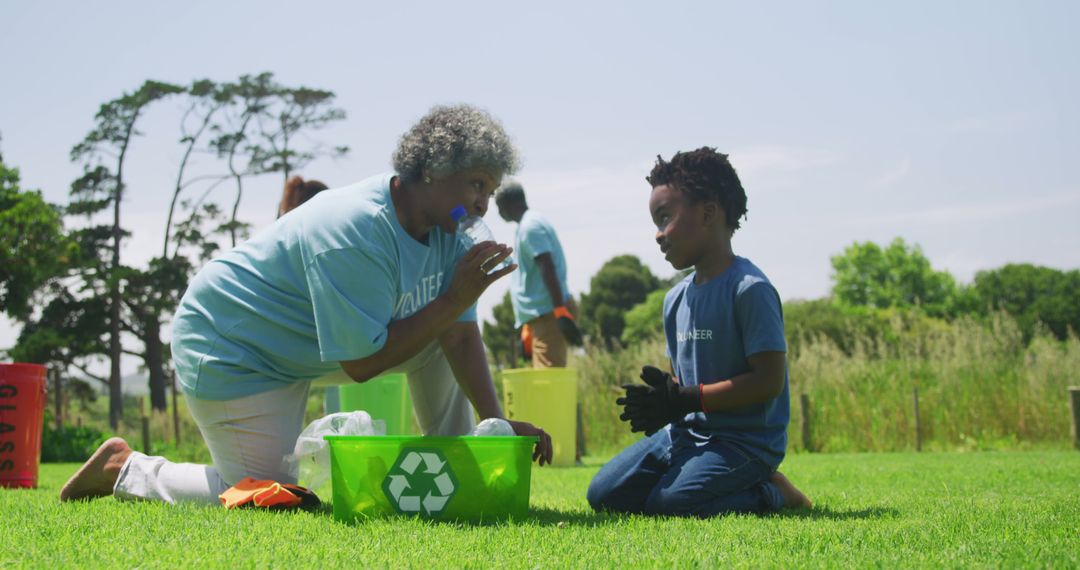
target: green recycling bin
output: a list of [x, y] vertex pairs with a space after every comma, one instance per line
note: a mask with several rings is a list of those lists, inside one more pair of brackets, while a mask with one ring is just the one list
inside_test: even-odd
[[517, 436], [325, 436], [330, 448], [333, 507], [335, 520], [349, 522], [384, 516], [404, 515], [430, 519], [486, 520], [527, 517], [531, 479], [531, 454], [538, 438]]
[[339, 386], [340, 412], [361, 410], [366, 411], [373, 419], [386, 421], [386, 435], [416, 435], [418, 431], [415, 426], [411, 399], [406, 375], [402, 373], [379, 376], [363, 383], [356, 383]]

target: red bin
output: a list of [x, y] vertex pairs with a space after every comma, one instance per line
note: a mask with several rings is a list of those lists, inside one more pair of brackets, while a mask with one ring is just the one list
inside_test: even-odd
[[0, 363], [0, 487], [33, 488], [37, 486], [38, 470], [40, 458], [44, 408], [46, 403], [46, 367], [37, 364], [17, 363]]

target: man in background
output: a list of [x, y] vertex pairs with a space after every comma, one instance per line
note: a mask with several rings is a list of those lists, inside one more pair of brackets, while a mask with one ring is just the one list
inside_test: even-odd
[[[567, 271], [563, 249], [554, 229], [548, 220], [529, 208], [521, 184], [515, 181], [507, 181], [494, 196], [500, 215], [505, 221], [517, 223], [514, 247], [519, 269], [511, 274], [511, 299], [515, 316], [515, 327], [521, 329], [525, 355], [531, 354], [533, 368], [566, 367], [568, 343], [577, 346], [582, 345], [582, 338], [574, 319], [577, 309], [567, 286]], [[585, 451], [582, 410], [579, 403], [577, 407], [576, 459], [579, 464]]]

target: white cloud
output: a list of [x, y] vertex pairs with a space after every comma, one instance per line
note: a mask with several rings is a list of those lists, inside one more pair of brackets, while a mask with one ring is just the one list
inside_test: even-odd
[[1028, 110], [1019, 110], [992, 116], [963, 117], [948, 122], [941, 126], [940, 130], [946, 134], [980, 134], [1005, 132], [1019, 129], [1035, 123], [1045, 116], [1045, 114]]
[[732, 151], [731, 159], [741, 177], [751, 177], [769, 172], [787, 172], [798, 171], [834, 163], [839, 160], [839, 156], [827, 150], [799, 148], [776, 145], [763, 145]]
[[895, 166], [878, 177], [873, 183], [874, 186], [881, 187], [889, 187], [907, 176], [911, 170], [911, 161], [909, 157], [905, 157]]
[[1080, 191], [1071, 191], [1046, 196], [993, 202], [970, 203], [874, 216], [864, 216], [847, 219], [847, 225], [857, 227], [875, 227], [895, 225], [938, 225], [985, 221], [1080, 204]]

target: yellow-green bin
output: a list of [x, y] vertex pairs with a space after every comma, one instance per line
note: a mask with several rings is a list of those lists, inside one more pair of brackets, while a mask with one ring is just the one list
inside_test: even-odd
[[339, 387], [340, 408], [342, 412], [361, 410], [366, 411], [373, 419], [386, 421], [386, 435], [414, 435], [418, 433], [414, 426], [412, 404], [406, 375], [401, 373], [379, 376], [366, 382], [343, 385]]
[[527, 517], [531, 479], [531, 455], [537, 438], [516, 436], [325, 436], [330, 448], [333, 507], [335, 520], [349, 522], [394, 515], [409, 515], [438, 520], [450, 519], [479, 520]]
[[544, 429], [553, 439], [553, 466], [571, 466], [575, 465], [576, 439], [577, 374], [574, 368], [525, 368], [502, 370], [502, 377], [505, 413], [509, 419], [529, 422]]

